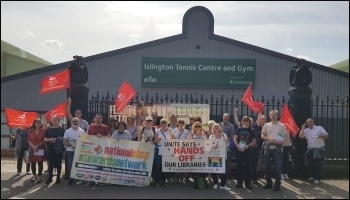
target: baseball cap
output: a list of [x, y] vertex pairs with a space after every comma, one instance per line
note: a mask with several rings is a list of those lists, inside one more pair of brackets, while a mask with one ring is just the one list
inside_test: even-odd
[[153, 118], [151, 116], [147, 116], [145, 119], [146, 121], [151, 120], [153, 121]]

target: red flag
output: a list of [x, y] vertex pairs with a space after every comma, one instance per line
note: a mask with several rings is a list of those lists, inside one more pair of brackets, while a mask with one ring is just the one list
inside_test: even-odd
[[8, 127], [24, 127], [26, 128], [32, 126], [33, 121], [37, 118], [38, 118], [38, 114], [35, 112], [26, 112], [12, 109], [6, 108], [5, 109], [5, 110], [7, 122]]
[[50, 122], [52, 117], [56, 115], [56, 116], [61, 117], [66, 117], [67, 115], [67, 101], [64, 102], [58, 105], [49, 111], [45, 113], [45, 118], [47, 122]]
[[67, 69], [63, 71], [50, 76], [45, 77], [41, 82], [41, 88], [40, 93], [42, 94], [59, 90], [64, 89], [70, 88], [70, 71], [71, 70]]
[[286, 128], [289, 130], [293, 137], [297, 136], [296, 135], [299, 131], [299, 129], [290, 112], [287, 105], [285, 103], [283, 106], [282, 115], [280, 121], [281, 123], [285, 124]]
[[124, 81], [120, 88], [118, 92], [118, 96], [117, 97], [115, 100], [115, 105], [117, 109], [117, 112], [121, 112], [124, 107], [136, 96], [136, 92], [127, 81]]
[[258, 113], [262, 113], [262, 112], [264, 109], [264, 104], [261, 102], [257, 102], [253, 101], [252, 96], [251, 84], [250, 84], [247, 89], [244, 95], [243, 96], [241, 101], [245, 103], [248, 107], [248, 108], [254, 112]]

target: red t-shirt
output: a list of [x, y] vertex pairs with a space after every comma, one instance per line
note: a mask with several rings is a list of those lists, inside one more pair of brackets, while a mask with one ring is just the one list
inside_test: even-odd
[[87, 134], [91, 135], [95, 135], [100, 134], [103, 136], [109, 136], [109, 130], [107, 126], [103, 124], [101, 124], [98, 126], [94, 124], [92, 125], [90, 125], [88, 130]]

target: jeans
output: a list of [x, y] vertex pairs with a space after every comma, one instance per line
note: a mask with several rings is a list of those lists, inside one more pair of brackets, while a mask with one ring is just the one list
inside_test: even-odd
[[289, 168], [288, 170], [289, 162], [289, 161], [291, 153], [293, 146], [283, 146], [283, 160], [282, 167], [281, 171], [282, 169], [282, 174], [288, 174]]
[[278, 188], [281, 184], [281, 174], [282, 156], [282, 152], [278, 152], [277, 149], [268, 149], [269, 153], [269, 155], [264, 155], [264, 161], [265, 173], [265, 177], [267, 184], [272, 185], [271, 172], [271, 161], [272, 163], [271, 157], [275, 162], [275, 172], [276, 170], [275, 179], [275, 186], [278, 186]]
[[324, 167], [325, 157], [325, 151], [321, 150], [319, 152], [321, 156], [321, 158], [317, 158], [313, 159], [313, 151], [309, 151], [307, 155], [306, 155], [308, 159], [308, 164], [310, 172], [311, 170], [312, 177], [316, 180], [320, 180], [321, 174]]
[[74, 151], [66, 151], [67, 166], [67, 170], [65, 176], [70, 177], [71, 173], [72, 166], [73, 162], [74, 155]]
[[[29, 149], [27, 148], [21, 148], [20, 154], [18, 155], [17, 162], [17, 172], [20, 172], [18, 173], [22, 172], [22, 163], [24, 162], [23, 159], [25, 151]], [[30, 164], [26, 164], [26, 172], [30, 172]]]

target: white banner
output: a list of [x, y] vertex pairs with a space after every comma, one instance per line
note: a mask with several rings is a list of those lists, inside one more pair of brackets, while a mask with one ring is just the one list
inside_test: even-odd
[[107, 137], [99, 137], [91, 135], [83, 134], [78, 140], [76, 145], [74, 158], [71, 173], [71, 178], [98, 182], [124, 185], [131, 186], [147, 186], [150, 184], [152, 167], [154, 154], [154, 146], [151, 144], [143, 142], [124, 140], [118, 140]]
[[162, 156], [162, 172], [186, 172], [209, 173], [225, 173], [225, 168], [226, 146], [224, 141], [215, 139], [216, 140], [161, 140], [162, 145], [159, 152]]

